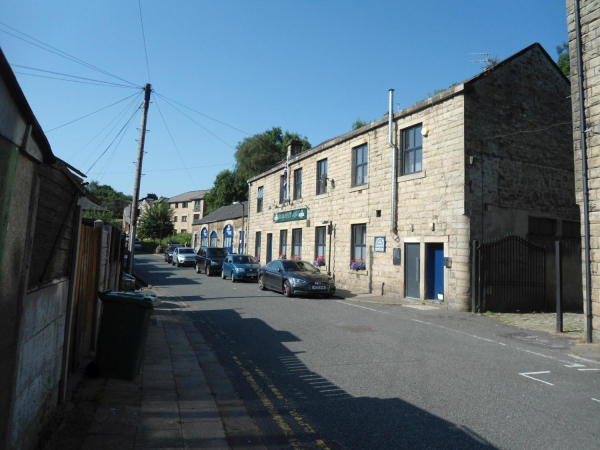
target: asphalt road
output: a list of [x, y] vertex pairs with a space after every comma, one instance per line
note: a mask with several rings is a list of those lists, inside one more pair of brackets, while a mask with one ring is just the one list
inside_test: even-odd
[[286, 298], [277, 293], [258, 291], [256, 283], [237, 283], [196, 273], [192, 268], [174, 268], [155, 255], [136, 255], [136, 271], [166, 295], [176, 297], [188, 305], [190, 314], [215, 352], [260, 429], [269, 448], [390, 449], [451, 448], [504, 448], [527, 449], [600, 448], [600, 365], [569, 355], [570, 341], [543, 333], [527, 332], [500, 323], [492, 318], [443, 310], [367, 304], [339, 299]]

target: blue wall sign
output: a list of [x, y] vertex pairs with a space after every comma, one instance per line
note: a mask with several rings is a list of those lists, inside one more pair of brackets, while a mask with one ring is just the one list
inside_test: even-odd
[[384, 237], [375, 237], [374, 240], [374, 251], [377, 252], [385, 252], [386, 250], [386, 238]]

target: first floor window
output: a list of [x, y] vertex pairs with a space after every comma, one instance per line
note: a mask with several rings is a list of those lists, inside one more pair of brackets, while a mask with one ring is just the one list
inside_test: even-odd
[[410, 174], [420, 172], [422, 171], [422, 143], [423, 139], [421, 133], [422, 125], [419, 125], [402, 131], [402, 143], [403, 165], [403, 174]]
[[263, 208], [263, 207], [264, 187], [260, 187], [258, 188], [257, 199], [257, 213], [258, 213], [262, 212]]
[[353, 186], [357, 186], [364, 185], [368, 183], [368, 148], [367, 144], [365, 144], [360, 146], [353, 149]]
[[200, 219], [200, 215], [198, 214], [194, 214], [193, 216], [193, 220], [195, 221]]
[[302, 168], [301, 168], [294, 171], [294, 199], [297, 200], [302, 198]]
[[182, 216], [181, 221], [182, 222], [187, 222], [187, 216]]
[[326, 227], [316, 227], [316, 258], [325, 257], [326, 251]]
[[287, 258], [287, 252], [288, 254], [287, 247], [288, 231], [286, 230], [280, 230], [280, 244], [279, 248], [280, 258]]
[[297, 259], [302, 259], [302, 229], [293, 229], [292, 232], [292, 258]]
[[328, 160], [324, 159], [317, 162], [317, 195], [324, 194], [327, 192], [327, 186]]
[[178, 217], [176, 216], [174, 216], [173, 221], [173, 222], [177, 222], [178, 221]]
[[357, 260], [361, 258], [366, 262], [366, 232], [367, 228], [366, 224], [358, 224], [356, 225], [352, 225], [352, 258]]
[[255, 248], [255, 254], [256, 258], [260, 261], [261, 251], [261, 233], [259, 230], [257, 233], [256, 231]]

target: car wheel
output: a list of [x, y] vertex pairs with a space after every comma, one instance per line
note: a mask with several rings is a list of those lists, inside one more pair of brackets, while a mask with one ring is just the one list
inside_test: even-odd
[[176, 267], [180, 267], [180, 263], [178, 262], [176, 262]]
[[225, 274], [224, 270], [223, 269], [221, 273], [221, 277], [224, 281], [226, 277]]
[[291, 297], [292, 293], [291, 287], [288, 281], [286, 280], [283, 285], [283, 295], [286, 297]]
[[210, 277], [211, 275], [212, 277], [211, 267], [210, 265], [206, 265], [205, 271], [206, 275]]
[[237, 281], [235, 277], [235, 275], [232, 269], [231, 278], [232, 282], [236, 283], [235, 282]]
[[195, 266], [195, 270], [197, 274], [200, 274], [201, 272], [200, 267], [198, 263], [196, 263]]
[[264, 290], [266, 289], [264, 283], [264, 279], [262, 275], [261, 275], [258, 280], [258, 289], [260, 290]]

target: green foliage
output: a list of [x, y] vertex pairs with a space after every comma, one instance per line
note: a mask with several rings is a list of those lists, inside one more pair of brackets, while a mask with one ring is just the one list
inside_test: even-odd
[[142, 239], [152, 237], [156, 235], [156, 237], [169, 235], [173, 233], [174, 227], [172, 221], [173, 211], [169, 207], [168, 202], [155, 202], [142, 212], [138, 222], [137, 235]]
[[352, 126], [351, 131], [354, 131], [365, 126], [369, 124], [371, 122], [365, 121], [359, 117], [353, 122]]
[[101, 220], [105, 222], [105, 223], [109, 223], [115, 226], [120, 229], [122, 229], [122, 219], [120, 215], [117, 219], [112, 211], [109, 211], [85, 210], [83, 213], [83, 218], [95, 220]]
[[176, 235], [174, 235], [169, 237], [169, 240], [175, 241], [180, 243], [182, 245], [187, 245], [187, 246], [191, 245], [192, 239], [192, 235], [189, 233], [180, 233]]
[[102, 206], [103, 206], [113, 213], [113, 217], [122, 217], [123, 211], [126, 205], [132, 202], [132, 197], [126, 195], [121, 192], [115, 191], [110, 185], [101, 185], [96, 181], [92, 181], [87, 188], [92, 194], [100, 200]]
[[225, 170], [219, 173], [210, 192], [204, 197], [207, 214], [222, 206], [231, 204], [235, 201], [244, 201], [248, 199], [248, 193], [247, 180], [252, 177], [261, 173], [285, 159], [287, 152], [287, 143], [294, 138], [302, 141], [302, 152], [312, 147], [310, 142], [300, 134], [287, 131], [283, 132], [280, 127], [275, 127], [262, 133], [246, 138], [238, 144], [235, 154], [236, 164], [234, 170]]
[[568, 43], [563, 41], [562, 45], [557, 46], [556, 49], [558, 56], [557, 64], [561, 70], [566, 76], [570, 76], [570, 59]]
[[206, 213], [212, 212], [224, 205], [229, 205], [236, 201], [243, 201], [247, 199], [247, 185], [245, 180], [238, 176], [236, 172], [229, 170], [224, 170], [217, 175], [214, 184], [209, 193], [205, 195], [204, 200], [206, 209]]
[[458, 82], [453, 82], [451, 85], [446, 88], [436, 89], [435, 88], [432, 95], [432, 93], [428, 93], [428, 97], [431, 97], [436, 95], [459, 84]]
[[288, 141], [292, 139], [298, 139], [303, 142], [302, 151], [308, 150], [311, 146], [308, 140], [297, 133], [292, 133], [288, 131], [283, 133], [281, 127], [274, 127], [261, 134], [258, 134], [244, 139], [238, 146], [235, 154], [236, 164], [235, 170], [236, 176], [245, 181], [250, 178], [261, 173], [286, 158]]

